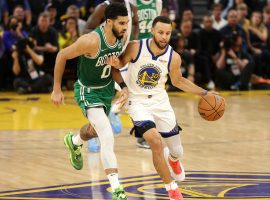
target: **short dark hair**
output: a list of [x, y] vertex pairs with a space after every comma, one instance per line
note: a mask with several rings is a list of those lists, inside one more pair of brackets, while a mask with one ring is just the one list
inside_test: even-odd
[[223, 9], [223, 5], [220, 3], [214, 3], [211, 5], [211, 9], [212, 11], [216, 8], [218, 8]]
[[168, 24], [172, 24], [172, 22], [168, 17], [162, 16], [158, 16], [153, 20], [152, 27], [153, 27], [159, 22]]
[[121, 3], [116, 2], [112, 3], [106, 7], [105, 12], [105, 20], [110, 19], [115, 19], [119, 16], [128, 16], [128, 12], [126, 6], [122, 3]]

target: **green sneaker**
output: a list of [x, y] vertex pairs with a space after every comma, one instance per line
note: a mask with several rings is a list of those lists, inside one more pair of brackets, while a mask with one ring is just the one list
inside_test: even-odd
[[64, 142], [65, 146], [69, 149], [70, 153], [70, 161], [73, 167], [78, 170], [81, 170], [83, 166], [83, 160], [82, 155], [80, 151], [81, 151], [82, 145], [78, 146], [73, 144], [72, 139], [73, 135], [72, 133], [68, 133], [64, 138]]
[[123, 186], [119, 186], [118, 189], [117, 187], [113, 193], [112, 199], [115, 200], [127, 200], [127, 197], [123, 188], [121, 187]]

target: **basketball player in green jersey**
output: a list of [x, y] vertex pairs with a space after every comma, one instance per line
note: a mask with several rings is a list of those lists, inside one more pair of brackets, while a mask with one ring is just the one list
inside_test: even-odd
[[121, 52], [124, 43], [123, 38], [127, 29], [128, 23], [128, 13], [126, 8], [123, 4], [113, 3], [108, 6], [105, 11], [105, 24], [100, 26], [90, 33], [82, 36], [74, 43], [70, 46], [60, 51], [57, 56], [54, 73], [54, 85], [51, 99], [54, 104], [58, 105], [64, 102], [64, 96], [61, 90], [61, 81], [65, 66], [66, 60], [79, 56], [78, 69], [78, 79], [74, 85], [74, 95], [75, 99], [85, 115], [88, 119], [91, 125], [83, 127], [80, 134], [74, 135], [70, 133], [65, 136], [64, 142], [70, 152], [70, 161], [74, 168], [78, 170], [82, 169], [83, 165], [83, 160], [81, 152], [83, 142], [88, 140], [94, 135], [86, 134], [92, 132], [98, 135], [101, 145], [101, 160], [105, 171], [108, 177], [113, 193], [113, 200], [123, 200], [127, 199], [124, 191], [118, 180], [117, 160], [114, 151], [114, 139], [112, 130], [107, 116], [110, 110], [112, 99], [114, 95], [114, 80], [122, 87], [122, 95], [120, 99], [121, 106], [126, 103], [128, 96], [128, 91], [119, 71], [106, 64], [106, 59], [110, 56], [118, 56]]
[[138, 15], [139, 31], [139, 39], [149, 38], [152, 36], [151, 33], [152, 23], [155, 18], [160, 15], [162, 8], [162, 0], [130, 0], [131, 3], [137, 6], [138, 12], [137, 10]]
[[[128, 43], [130, 38], [131, 38], [131, 31], [132, 33], [132, 38], [136, 38], [137, 40], [138, 34], [138, 22], [137, 7], [130, 3], [129, 0], [107, 0], [97, 5], [94, 11], [89, 17], [86, 24], [84, 32], [88, 33], [93, 30], [102, 23], [103, 23], [105, 19], [104, 14], [106, 7], [112, 3], [116, 2], [125, 4], [125, 7], [126, 5], [128, 11], [129, 19], [128, 29], [126, 33], [127, 35], [127, 40], [122, 51], [124, 51], [125, 48]], [[119, 113], [114, 111], [116, 110], [115, 109], [111, 109], [109, 116], [110, 121], [114, 134], [120, 134], [122, 130], [122, 126]], [[92, 138], [92, 139], [88, 141], [88, 150], [91, 152], [97, 152], [100, 150], [100, 146], [97, 138]], [[113, 104], [112, 108], [117, 108], [117, 102]], [[116, 100], [119, 95], [119, 92], [116, 92], [115, 97]]]

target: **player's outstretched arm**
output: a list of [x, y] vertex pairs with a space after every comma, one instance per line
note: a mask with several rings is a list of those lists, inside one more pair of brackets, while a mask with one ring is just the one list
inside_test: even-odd
[[115, 56], [111, 56], [107, 58], [107, 62], [106, 63], [117, 69], [119, 69], [123, 67], [128, 63], [135, 59], [138, 53], [140, 45], [140, 41], [136, 40], [129, 42], [126, 49], [119, 57]]
[[54, 80], [53, 91], [51, 97], [52, 102], [57, 105], [58, 105], [64, 102], [64, 98], [63, 94], [61, 90], [61, 85], [63, 73], [65, 69], [66, 60], [71, 59], [85, 54], [91, 56], [95, 56], [96, 52], [98, 52], [98, 45], [99, 45], [97, 36], [93, 34], [88, 34], [80, 37], [76, 42], [69, 46], [63, 49], [57, 54], [55, 66], [54, 71]]
[[202, 88], [196, 85], [187, 79], [182, 76], [181, 69], [180, 69], [182, 61], [181, 62], [181, 58], [178, 53], [174, 52], [173, 53], [172, 58], [170, 66], [170, 76], [172, 84], [176, 87], [184, 91], [185, 92], [196, 94], [202, 96], [207, 94], [207, 90], [205, 90]]

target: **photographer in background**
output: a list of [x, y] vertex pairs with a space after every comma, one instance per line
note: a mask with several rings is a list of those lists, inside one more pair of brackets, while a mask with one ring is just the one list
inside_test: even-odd
[[249, 81], [254, 67], [254, 63], [250, 55], [241, 49], [243, 40], [240, 34], [235, 32], [231, 35], [226, 36], [221, 44], [221, 51], [216, 63], [217, 68], [216, 75], [216, 85], [219, 89], [223, 89], [228, 90], [226, 89], [237, 90], [245, 90], [249, 89]]
[[56, 30], [51, 26], [50, 25], [50, 15], [46, 12], [44, 12], [39, 15], [37, 26], [33, 27], [31, 31], [31, 35], [37, 40], [37, 45], [35, 49], [42, 52], [44, 56], [44, 60], [43, 67], [44, 71], [53, 75], [55, 60], [58, 50], [59, 46], [58, 45], [58, 34]]
[[34, 50], [36, 42], [33, 38], [29, 37], [30, 38], [24, 38], [17, 41], [13, 47], [12, 56], [13, 61], [12, 70], [15, 76], [16, 76], [13, 83], [15, 91], [19, 94], [36, 93], [50, 92], [52, 87], [52, 76], [41, 71], [39, 67], [43, 63], [44, 59], [43, 55], [40, 54]]
[[4, 31], [3, 36], [2, 36], [5, 47], [5, 53], [10, 54], [10, 50], [11, 50], [13, 44], [18, 40], [22, 38], [26, 37], [27, 33], [26, 32], [22, 30], [22, 24], [20, 23], [18, 18], [14, 16], [10, 16], [8, 22], [8, 30]]
[[10, 16], [8, 20], [7, 30], [4, 31], [2, 36], [2, 40], [5, 48], [3, 57], [2, 58], [2, 63], [0, 67], [0, 85], [1, 89], [8, 90], [12, 90], [13, 88], [12, 84], [13, 82], [14, 76], [12, 70], [12, 60], [11, 53], [12, 47], [16, 41], [23, 38], [27, 35], [25, 31], [22, 30], [22, 25], [19, 21], [17, 17], [13, 16]]

